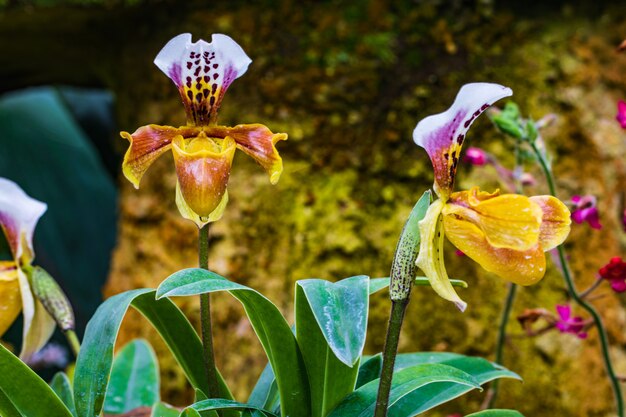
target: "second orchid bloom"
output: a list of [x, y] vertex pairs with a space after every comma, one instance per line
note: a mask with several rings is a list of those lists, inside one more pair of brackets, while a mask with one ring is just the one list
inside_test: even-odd
[[419, 225], [421, 239], [419, 253], [416, 264], [428, 278], [433, 288], [441, 297], [455, 303], [462, 312], [467, 305], [458, 295], [450, 283], [443, 260], [444, 235], [460, 250], [487, 270], [506, 280], [523, 285], [530, 285], [540, 280], [545, 274], [546, 264], [544, 252], [556, 247], [564, 241], [570, 230], [570, 212], [561, 201], [551, 196], [528, 197], [520, 195], [482, 192], [477, 186], [468, 191], [453, 192], [453, 187], [458, 163], [467, 130], [476, 118], [497, 100], [512, 95], [512, 90], [498, 84], [482, 83], [472, 83], [462, 87], [453, 104], [447, 111], [426, 118], [419, 122], [413, 133], [414, 141], [427, 151], [434, 168], [434, 189], [439, 199], [431, 204], [424, 218]]
[[124, 158], [123, 171], [127, 179], [137, 188], [144, 173], [158, 157], [169, 150], [173, 152], [177, 175], [176, 202], [182, 216], [191, 220], [201, 227], [222, 217], [228, 199], [227, 186], [235, 150], [239, 149], [253, 158], [268, 172], [272, 185], [277, 182], [282, 172], [282, 160], [275, 147], [276, 142], [288, 139], [285, 133], [274, 134], [266, 126], [259, 124], [243, 124], [231, 127], [217, 125], [217, 112], [227, 89], [234, 80], [245, 73], [251, 60], [234, 40], [223, 34], [213, 34], [211, 44], [201, 40], [193, 43], [190, 34], [181, 34], [170, 40], [153, 61], [174, 83], [178, 89], [184, 105], [187, 117], [187, 125], [180, 127], [149, 125], [141, 127], [132, 134], [122, 131], [121, 136], [130, 141], [130, 146]]

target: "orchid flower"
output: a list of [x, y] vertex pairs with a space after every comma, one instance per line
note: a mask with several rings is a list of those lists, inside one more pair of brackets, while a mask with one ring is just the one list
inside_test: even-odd
[[611, 288], [616, 292], [621, 293], [626, 291], [626, 262], [621, 259], [622, 258], [617, 256], [610, 259], [609, 263], [599, 269], [600, 278], [609, 281]]
[[555, 307], [559, 317], [554, 326], [562, 333], [570, 333], [575, 335], [581, 339], [585, 339], [588, 335], [586, 331], [588, 325], [581, 316], [572, 316], [571, 311], [571, 307], [568, 305], [558, 305]]
[[595, 196], [591, 195], [579, 196], [581, 195], [575, 195], [570, 199], [574, 209], [571, 215], [572, 220], [576, 223], [579, 224], [586, 222], [594, 229], [601, 229], [602, 226], [599, 220], [599, 215], [597, 207], [597, 200]]
[[0, 262], [0, 337], [5, 333], [21, 311], [23, 315], [23, 342], [20, 358], [27, 359], [42, 348], [49, 339], [55, 327], [55, 322], [39, 300], [34, 296], [31, 287], [30, 277], [31, 265], [35, 255], [32, 241], [35, 228], [39, 219], [47, 209], [47, 205], [28, 196], [16, 183], [0, 177], [0, 225], [11, 251], [13, 260]]
[[445, 112], [425, 118], [418, 123], [413, 133], [414, 141], [428, 153], [434, 168], [434, 189], [439, 198], [431, 204], [424, 218], [419, 224], [421, 240], [419, 253], [416, 263], [428, 278], [434, 290], [443, 298], [453, 302], [462, 312], [466, 307], [466, 302], [462, 301], [450, 283], [443, 260], [444, 235], [460, 250], [487, 270], [507, 280], [518, 284], [529, 285], [539, 281], [545, 274], [545, 252], [561, 244], [569, 233], [570, 214], [566, 206], [556, 198], [549, 196], [528, 197], [515, 194], [500, 195], [498, 190], [492, 193], [485, 192], [476, 187], [468, 191], [453, 192], [456, 170], [467, 131], [475, 119], [496, 101], [513, 93], [510, 89], [497, 84], [483, 83], [472, 83], [462, 87], [451, 107]]
[[239, 149], [256, 160], [268, 172], [272, 185], [277, 182], [282, 172], [282, 160], [275, 147], [276, 142], [288, 139], [285, 133], [274, 134], [263, 124], [242, 124], [232, 127], [217, 125], [217, 113], [225, 93], [233, 81], [245, 73], [251, 60], [234, 40], [224, 34], [214, 34], [210, 43], [200, 40], [193, 43], [189, 33], [176, 36], [168, 42], [153, 61], [174, 83], [179, 91], [187, 115], [187, 125], [179, 127], [151, 125], [141, 127], [132, 134], [121, 132], [121, 136], [129, 140], [130, 145], [123, 162], [123, 172], [127, 179], [138, 189], [142, 177], [151, 164], [163, 153], [172, 150], [178, 179], [176, 187], [176, 204], [182, 216], [193, 221], [200, 227], [221, 218], [228, 200], [227, 185], [235, 150]]
[[626, 129], [626, 102], [619, 100], [617, 104], [617, 112], [616, 119], [619, 123], [621, 127], [621, 128]]

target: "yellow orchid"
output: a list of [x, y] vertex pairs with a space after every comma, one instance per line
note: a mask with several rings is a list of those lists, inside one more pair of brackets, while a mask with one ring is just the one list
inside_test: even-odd
[[15, 320], [21, 311], [23, 315], [23, 342], [20, 357], [26, 359], [43, 347], [53, 333], [55, 326], [55, 322], [39, 300], [34, 296], [31, 288], [30, 279], [31, 264], [34, 258], [32, 239], [37, 222], [47, 209], [47, 205], [28, 196], [16, 183], [0, 177], [0, 226], [9, 245], [13, 257], [13, 261], [0, 261], [0, 335], [1, 337]]
[[144, 173], [157, 158], [168, 150], [173, 152], [177, 175], [176, 204], [182, 216], [193, 221], [200, 227], [221, 218], [228, 200], [227, 185], [235, 150], [239, 149], [253, 158], [268, 172], [272, 185], [277, 182], [282, 172], [282, 160], [274, 146], [278, 141], [288, 139], [285, 133], [274, 134], [266, 126], [259, 124], [243, 124], [231, 127], [217, 125], [217, 112], [227, 89], [234, 80], [246, 72], [251, 60], [234, 40], [223, 34], [213, 34], [211, 44], [202, 40], [192, 43], [191, 34], [182, 34], [171, 39], [159, 53], [154, 62], [177, 86], [187, 114], [187, 125], [180, 127], [149, 125], [141, 127], [132, 134], [121, 132], [121, 136], [129, 140], [130, 145], [123, 162], [123, 172], [127, 179], [137, 188]]
[[439, 198], [431, 204], [423, 220], [419, 223], [420, 237], [420, 249], [416, 264], [428, 278], [433, 288], [441, 297], [455, 303], [462, 312], [467, 305], [458, 295], [450, 283], [443, 260], [444, 235], [448, 237], [451, 243], [487, 270], [506, 280], [523, 285], [532, 285], [544, 277], [546, 266], [544, 253], [562, 243], [570, 232], [570, 212], [561, 201], [551, 196], [540, 196], [530, 197], [514, 194], [486, 193], [475, 187], [468, 191], [453, 192], [456, 170], [466, 132], [477, 117], [496, 101], [513, 93], [510, 89], [497, 84], [483, 83], [471, 83], [461, 88], [452, 106], [445, 112], [425, 118], [417, 124], [413, 134], [414, 141], [427, 151], [434, 168], [434, 189]]

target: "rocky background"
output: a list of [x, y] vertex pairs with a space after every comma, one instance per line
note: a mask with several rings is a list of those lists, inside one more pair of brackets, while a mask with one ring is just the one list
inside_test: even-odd
[[[589, 193], [597, 195], [603, 230], [593, 230], [587, 225], [574, 225], [566, 245], [579, 289], [588, 287], [609, 258], [624, 253], [626, 239], [620, 222], [626, 199], [626, 134], [614, 120], [617, 100], [626, 98], [626, 54], [617, 54], [616, 47], [626, 36], [626, 8], [610, 1], [521, 3], [509, 1], [341, 1], [307, 2], [279, 0], [256, 2], [126, 2], [39, 5], [26, 2], [5, 3], [0, 15], [0, 77], [3, 91], [38, 84], [59, 83], [110, 88], [116, 95], [119, 129], [131, 131], [147, 123], [184, 125], [184, 113], [174, 86], [151, 62], [168, 38], [185, 31], [206, 39], [214, 32], [230, 34], [254, 60], [247, 74], [232, 85], [220, 110], [221, 124], [263, 122], [274, 131], [288, 132], [289, 140], [278, 145], [286, 167], [279, 184], [272, 187], [262, 169], [242, 153], [236, 157], [229, 188], [231, 200], [223, 219], [212, 226], [210, 265], [216, 272], [267, 294], [291, 319], [294, 281], [312, 277], [334, 280], [360, 274], [387, 276], [398, 236], [414, 201], [433, 183], [427, 154], [413, 144], [410, 134], [418, 119], [446, 109], [463, 82], [488, 81], [509, 85], [523, 113], [537, 119], [548, 113], [558, 114], [557, 122], [542, 133], [553, 156], [560, 198]], [[514, 306], [504, 364], [524, 377], [524, 383], [503, 381], [497, 406], [520, 409], [526, 416], [610, 416], [613, 406], [594, 329], [587, 340], [553, 332], [534, 338], [526, 338], [514, 318], [526, 308], [548, 308], [567, 301], [567, 292], [554, 264], [542, 282], [520, 290]], [[121, 192], [119, 234], [105, 296], [138, 287], [154, 287], [175, 270], [196, 265], [196, 227], [179, 216], [174, 203], [175, 179], [171, 157], [163, 157], [150, 170], [137, 191], [119, 174]], [[470, 286], [460, 294], [470, 303], [464, 315], [427, 288], [415, 288], [401, 340], [400, 351], [445, 350], [493, 358], [498, 321], [507, 285], [466, 258], [455, 256], [451, 245], [446, 255], [451, 276], [467, 280]], [[265, 363], [264, 354], [239, 304], [224, 293], [213, 296], [217, 363], [238, 398], [245, 398]], [[148, 337], [161, 358], [163, 399], [178, 405], [192, 399], [183, 377], [158, 336], [138, 314], [130, 314], [123, 326], [120, 343], [135, 337]], [[607, 322], [617, 372], [626, 375], [626, 298], [614, 294], [605, 285], [594, 302]], [[495, 153], [508, 168], [513, 162], [511, 145], [483, 116], [469, 132], [470, 143]], [[366, 353], [381, 351], [389, 307], [385, 292], [372, 297]], [[496, 174], [491, 168], [460, 167], [458, 189], [479, 185], [490, 190], [498, 186]], [[476, 411], [485, 393], [475, 393], [428, 414], [433, 416]], [[177, 300], [191, 318], [198, 317], [198, 300]], [[530, 169], [539, 182], [526, 190], [530, 194], [548, 193], [539, 171]], [[127, 143], [112, 137], [112, 144], [121, 156]]]

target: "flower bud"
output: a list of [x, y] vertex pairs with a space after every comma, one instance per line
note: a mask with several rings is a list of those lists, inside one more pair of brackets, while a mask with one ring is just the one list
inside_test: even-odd
[[33, 267], [31, 277], [32, 290], [35, 296], [42, 304], [46, 310], [54, 319], [61, 330], [64, 331], [73, 330], [75, 326], [75, 322], [73, 310], [65, 294], [55, 280], [43, 269], [39, 267]]

